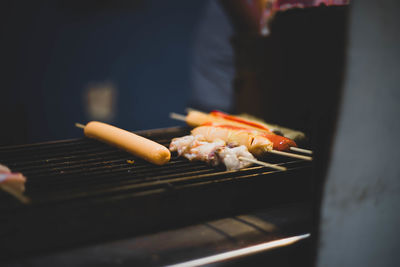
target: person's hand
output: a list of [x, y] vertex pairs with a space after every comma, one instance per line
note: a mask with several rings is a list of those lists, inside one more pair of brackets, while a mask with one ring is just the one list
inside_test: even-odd
[[224, 9], [231, 21], [237, 33], [256, 34], [260, 34], [262, 26], [262, 16], [266, 6], [267, 1], [263, 0], [220, 0], [220, 3]]
[[0, 164], [0, 189], [1, 189], [10, 194], [14, 196], [22, 202], [24, 203], [28, 203], [29, 199], [22, 194], [25, 190], [25, 185], [26, 179], [23, 174], [19, 173], [12, 173], [10, 169], [9, 168], [5, 166]]
[[0, 174], [7, 173], [11, 173], [11, 172], [9, 168], [5, 166], [0, 164]]

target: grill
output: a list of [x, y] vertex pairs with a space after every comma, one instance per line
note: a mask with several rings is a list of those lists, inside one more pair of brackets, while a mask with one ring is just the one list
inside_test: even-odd
[[[82, 138], [35, 144], [0, 148], [0, 161], [15, 171], [21, 172], [28, 178], [26, 194], [33, 201], [28, 205], [21, 204], [5, 193], [0, 193], [0, 223], [1, 255], [3, 259], [43, 253], [65, 248], [164, 230], [225, 216], [230, 216], [282, 203], [308, 200], [312, 194], [311, 163], [301, 160], [295, 160], [274, 155], [266, 158], [269, 162], [278, 163], [288, 168], [285, 172], [272, 170], [261, 166], [255, 166], [237, 171], [226, 171], [222, 168], [212, 168], [201, 162], [190, 162], [174, 155], [169, 163], [163, 166], [155, 166], [125, 152], [91, 139]], [[172, 138], [189, 134], [189, 128], [176, 127], [172, 128], [143, 131], [137, 133], [167, 146]]]

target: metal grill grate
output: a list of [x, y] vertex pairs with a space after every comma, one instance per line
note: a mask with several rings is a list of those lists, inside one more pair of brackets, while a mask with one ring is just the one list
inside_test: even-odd
[[[30, 205], [24, 206], [5, 194], [0, 194], [0, 209], [3, 218], [0, 222], [0, 236], [6, 240], [0, 248], [7, 251], [10, 256], [47, 251], [52, 249], [142, 233], [180, 225], [198, 220], [230, 214], [279, 202], [287, 202], [306, 197], [310, 192], [310, 163], [300, 160], [296, 160], [273, 156], [268, 161], [282, 164], [289, 169], [285, 173], [256, 166], [237, 171], [226, 171], [221, 168], [212, 168], [201, 162], [192, 162], [173, 156], [168, 164], [161, 166], [155, 166], [124, 152], [91, 139], [84, 138], [36, 144], [0, 148], [0, 161], [15, 171], [21, 172], [28, 178], [26, 194], [33, 200]], [[142, 135], [167, 146], [171, 138], [188, 134], [188, 128], [169, 128], [165, 129], [138, 132]], [[297, 190], [302, 188], [301, 194]]]

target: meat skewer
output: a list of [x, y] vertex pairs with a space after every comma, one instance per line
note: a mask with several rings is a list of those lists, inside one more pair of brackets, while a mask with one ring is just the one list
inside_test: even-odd
[[242, 145], [246, 146], [251, 153], [256, 156], [261, 156], [265, 151], [269, 151], [273, 149], [273, 143], [267, 138], [261, 135], [256, 132], [246, 129], [233, 126], [214, 124], [205, 124], [195, 128], [191, 131], [193, 135], [202, 135], [208, 142], [212, 142], [217, 139], [220, 139], [224, 141], [230, 146], [237, 146]]
[[242, 145], [233, 147], [228, 146], [226, 142], [218, 138], [209, 143], [203, 135], [190, 135], [172, 139], [170, 146], [170, 151], [176, 151], [179, 156], [182, 156], [192, 161], [197, 160], [204, 161], [213, 166], [224, 164], [229, 172], [231, 170], [236, 170], [250, 166], [252, 163], [283, 171], [287, 169], [284, 167], [259, 161], [255, 159], [253, 155], [247, 150], [246, 146]]
[[291, 157], [311, 161], [312, 159], [311, 157], [287, 152], [274, 150], [272, 143], [266, 135], [257, 131], [239, 127], [227, 125], [222, 125], [214, 123], [206, 123], [205, 125], [197, 127], [192, 130], [192, 135], [203, 135], [207, 141], [211, 142], [217, 139], [221, 139], [230, 144], [234, 146], [241, 145], [245, 145], [252, 154], [256, 156], [262, 156], [265, 152], [276, 154], [283, 156]]
[[206, 119], [212, 122], [222, 122], [226, 124], [234, 125], [248, 128], [253, 128], [262, 131], [268, 131], [274, 134], [285, 137], [291, 139], [295, 141], [301, 141], [306, 138], [304, 133], [291, 129], [280, 126], [259, 121], [258, 120], [247, 115], [236, 116], [232, 115], [219, 111], [214, 110], [208, 114], [200, 111], [189, 108], [187, 108], [188, 117], [188, 121], [191, 121], [191, 123], [195, 123], [195, 121], [200, 119], [204, 120]]
[[269, 136], [268, 137], [274, 144], [274, 149], [281, 151], [293, 151], [308, 154], [312, 154], [312, 151], [307, 149], [297, 148], [296, 143], [292, 140], [283, 136], [278, 135], [272, 132], [269, 127], [265, 124], [249, 120], [234, 116], [218, 111], [214, 111], [208, 114], [198, 111], [189, 109], [187, 117], [183, 115], [174, 113], [170, 113], [170, 117], [173, 119], [184, 121], [190, 126], [195, 127], [202, 125], [206, 123], [218, 123], [256, 130], [265, 134]]

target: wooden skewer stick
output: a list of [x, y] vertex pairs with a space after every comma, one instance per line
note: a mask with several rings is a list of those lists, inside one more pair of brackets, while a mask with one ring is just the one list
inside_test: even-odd
[[239, 157], [239, 160], [243, 160], [246, 161], [259, 165], [271, 168], [278, 170], [285, 171], [287, 170], [287, 168], [282, 166], [277, 166], [279, 165], [264, 162], [248, 158], [243, 157]]
[[79, 123], [75, 123], [75, 126], [78, 128], [84, 129], [85, 127], [85, 125]]
[[308, 154], [312, 155], [313, 153], [313, 151], [311, 150], [301, 148], [295, 147], [290, 147], [290, 151], [291, 150], [295, 152], [299, 152], [301, 153]]
[[170, 118], [177, 120], [186, 121], [186, 116], [181, 114], [176, 114], [178, 113], [171, 112], [170, 114]]
[[284, 152], [284, 151], [271, 150], [267, 150], [266, 152], [279, 155], [284, 156], [295, 158], [311, 161], [312, 161], [312, 157], [301, 155], [293, 153]]

